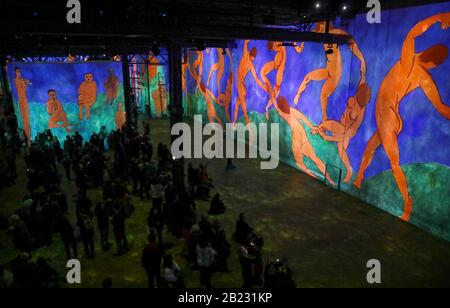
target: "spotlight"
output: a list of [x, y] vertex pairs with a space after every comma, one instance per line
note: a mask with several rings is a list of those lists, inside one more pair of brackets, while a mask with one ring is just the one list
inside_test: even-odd
[[321, 2], [316, 2], [314, 5], [315, 9], [320, 9], [322, 6]]
[[349, 4], [348, 4], [344, 2], [344, 3], [341, 4], [341, 11], [344, 13], [348, 12], [350, 7]]

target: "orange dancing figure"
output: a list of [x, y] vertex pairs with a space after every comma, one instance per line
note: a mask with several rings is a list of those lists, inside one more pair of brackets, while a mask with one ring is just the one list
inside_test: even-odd
[[16, 77], [14, 81], [17, 91], [18, 97], [21, 116], [25, 134], [27, 137], [29, 143], [31, 139], [31, 132], [29, 118], [29, 106], [26, 92], [27, 92], [28, 85], [31, 85], [30, 81], [22, 78], [21, 71], [19, 68], [15, 68]]
[[123, 104], [124, 103], [120, 102], [118, 104], [118, 109], [115, 116], [115, 120], [116, 128], [120, 130], [125, 124], [126, 122], [126, 114], [123, 110]]
[[211, 67], [208, 78], [207, 83], [208, 88], [209, 86], [211, 77], [214, 72], [217, 71], [217, 85], [218, 93], [219, 97], [221, 93], [221, 81], [224, 71], [224, 67], [225, 63], [224, 58], [224, 50], [221, 48], [217, 48], [216, 51], [217, 51], [218, 59], [217, 63], [213, 64]]
[[[60, 101], [56, 97], [56, 90], [50, 89], [48, 93], [49, 98], [46, 103], [46, 108], [47, 112], [50, 116], [48, 124], [49, 129], [53, 128], [57, 128], [64, 127], [69, 135], [71, 133], [66, 113], [63, 106]], [[61, 123], [63, 124], [58, 124]]]
[[[269, 109], [276, 100], [278, 98], [283, 80], [284, 73], [286, 65], [286, 47], [280, 42], [269, 41], [267, 46], [269, 50], [277, 52], [276, 53], [274, 60], [269, 62], [264, 65], [261, 71], [261, 78], [264, 83], [263, 89], [269, 94], [270, 98], [268, 103], [266, 107], [266, 117], [269, 121]], [[273, 89], [267, 76], [269, 74], [275, 70], [276, 72], [276, 83]], [[302, 53], [304, 46], [304, 42], [300, 46], [295, 43], [295, 49], [298, 53]]]
[[221, 120], [218, 116], [215, 109], [212, 99], [216, 99], [215, 98], [212, 92], [207, 88], [205, 86], [203, 82], [200, 83], [200, 87], [199, 89], [207, 104], [207, 108], [208, 118], [210, 123], [214, 123], [214, 120], [218, 123], [223, 127], [223, 124]]
[[[371, 91], [368, 85], [362, 82], [359, 86], [355, 96], [348, 98], [347, 107], [340, 121], [328, 120], [324, 122], [316, 128], [312, 130], [313, 134], [318, 134], [325, 140], [332, 142], [337, 142], [339, 155], [346, 169], [346, 175], [344, 179], [344, 183], [349, 183], [353, 174], [350, 161], [347, 152], [350, 140], [356, 135], [363, 121], [365, 113], [366, 107], [370, 100], [372, 95]], [[331, 135], [325, 134], [329, 131]]]
[[183, 57], [182, 66], [182, 89], [186, 100], [187, 108], [187, 112], [189, 115], [190, 111], [190, 107], [188, 94], [187, 83], [187, 75], [186, 77], [187, 71], [186, 73], [187, 70], [190, 71], [189, 62], [188, 58], [187, 57]]
[[78, 91], [78, 95], [79, 115], [80, 120], [83, 120], [83, 110], [86, 109], [86, 118], [90, 120], [90, 111], [91, 107], [95, 104], [97, 93], [97, 87], [96, 83], [93, 79], [93, 73], [86, 73], [84, 76], [85, 80], [81, 84]]
[[221, 93], [216, 100], [216, 101], [220, 106], [224, 108], [228, 122], [229, 123], [231, 123], [230, 110], [230, 106], [232, 98], [233, 78], [233, 64], [231, 54], [228, 48], [227, 47], [226, 52], [229, 58], [230, 64], [230, 69], [229, 76], [227, 80], [227, 84], [226, 88], [225, 93]]
[[247, 91], [245, 84], [245, 79], [248, 73], [251, 72], [255, 80], [260, 87], [264, 88], [263, 84], [258, 78], [253, 62], [257, 55], [257, 49], [253, 47], [249, 53], [248, 48], [249, 40], [244, 41], [243, 53], [241, 61], [238, 68], [237, 76], [237, 80], [238, 98], [235, 106], [234, 117], [234, 124], [236, 124], [238, 115], [239, 107], [241, 107], [244, 115], [244, 117], [250, 133], [249, 143], [252, 144], [253, 142], [253, 133], [247, 111], [246, 101]]
[[201, 51], [197, 50], [196, 49], [197, 59], [193, 62], [191, 73], [193, 77], [196, 81], [197, 86], [196, 87], [196, 94], [198, 94], [198, 89], [199, 91], [201, 80], [202, 82], [203, 66], [203, 54]]
[[[333, 53], [326, 53], [327, 63], [327, 67], [316, 70], [307, 74], [299, 87], [296, 97], [294, 99], [294, 103], [297, 105], [303, 92], [304, 92], [311, 81], [319, 81], [326, 80], [322, 88], [321, 93], [322, 123], [328, 119], [327, 111], [328, 99], [335, 91], [341, 79], [342, 71], [342, 59], [340, 50], [338, 44], [324, 44], [324, 50], [327, 51], [332, 46]], [[349, 46], [352, 53], [363, 63], [361, 67], [361, 75], [365, 77], [366, 71], [366, 64], [363, 56], [358, 46], [354, 40], [350, 38]], [[326, 33], [326, 22], [318, 22], [316, 29], [312, 32], [322, 33]], [[330, 25], [329, 33], [334, 34], [349, 35], [346, 31], [334, 28], [331, 23]]]
[[158, 87], [157, 89], [153, 91], [152, 96], [154, 103], [154, 104], [156, 111], [156, 115], [158, 118], [162, 116], [167, 110], [167, 100], [166, 89], [164, 85], [160, 82], [158, 82]]
[[151, 55], [153, 56], [149, 56], [148, 67], [148, 80], [151, 81], [157, 76], [157, 71], [159, 63], [159, 62], [156, 56]]
[[[306, 116], [296, 109], [291, 107], [284, 97], [280, 96], [274, 105], [280, 116], [280, 117], [284, 119], [290, 127], [292, 131], [292, 150], [297, 166], [302, 170], [311, 176], [317, 178], [307, 167], [304, 162], [304, 156], [310, 159], [317, 167], [321, 173], [325, 174], [326, 169], [325, 165], [317, 156], [312, 146], [307, 137], [306, 132], [301, 122], [310, 128], [314, 129], [313, 125], [306, 117]], [[334, 185], [334, 182], [328, 174], [327, 177], [328, 181]]]
[[105, 105], [109, 103], [111, 105], [112, 105], [114, 101], [118, 96], [119, 81], [112, 68], [110, 68], [108, 77], [106, 78], [104, 82], [104, 86], [106, 90], [106, 94], [107, 98], [106, 97]]
[[416, 89], [421, 88], [431, 103], [443, 117], [450, 120], [450, 107], [443, 103], [438, 88], [429, 71], [443, 63], [448, 58], [448, 48], [443, 45], [436, 45], [422, 52], [416, 53], [415, 46], [415, 38], [423, 34], [436, 23], [440, 23], [443, 30], [448, 29], [450, 22], [450, 12], [430, 17], [420, 22], [411, 29], [403, 44], [400, 60], [396, 63], [386, 76], [381, 85], [378, 94], [376, 104], [376, 116], [377, 130], [368, 142], [354, 185], [360, 189], [364, 177], [364, 173], [372, 161], [377, 148], [382, 145], [390, 162], [394, 178], [404, 201], [404, 210], [401, 219], [409, 222], [413, 207], [413, 201], [409, 193], [406, 177], [400, 166], [400, 158], [399, 147], [397, 139], [402, 130], [403, 124], [399, 110], [399, 106], [404, 97]]

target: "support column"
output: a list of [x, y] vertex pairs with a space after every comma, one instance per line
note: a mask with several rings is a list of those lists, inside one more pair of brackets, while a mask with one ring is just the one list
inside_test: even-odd
[[13, 104], [12, 99], [12, 94], [10, 90], [9, 80], [8, 77], [6, 64], [7, 66], [6, 57], [3, 55], [1, 55], [0, 58], [1, 72], [2, 82], [1, 86], [3, 87], [3, 90], [5, 101], [1, 103], [8, 104], [8, 111], [10, 107], [11, 109]]
[[[182, 47], [176, 43], [170, 41], [169, 48], [169, 74], [170, 104], [169, 108], [170, 112], [170, 119], [171, 127], [175, 124], [183, 121], [182, 89]], [[178, 192], [185, 192], [184, 165], [184, 159], [182, 158], [173, 162], [173, 180], [175, 188]], [[172, 142], [177, 138], [171, 135], [171, 140]]]
[[130, 127], [137, 123], [133, 123], [132, 107], [131, 104], [132, 104], [131, 99], [131, 90], [130, 77], [129, 66], [128, 55], [124, 53], [121, 57], [122, 66], [123, 74], [124, 99], [124, 101], [126, 114], [126, 118], [127, 126]]

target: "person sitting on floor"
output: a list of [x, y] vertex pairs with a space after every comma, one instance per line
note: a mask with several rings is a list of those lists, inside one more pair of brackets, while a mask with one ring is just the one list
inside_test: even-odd
[[217, 193], [213, 198], [211, 202], [210, 210], [209, 211], [209, 215], [220, 215], [225, 213], [226, 209], [226, 207], [220, 193]]

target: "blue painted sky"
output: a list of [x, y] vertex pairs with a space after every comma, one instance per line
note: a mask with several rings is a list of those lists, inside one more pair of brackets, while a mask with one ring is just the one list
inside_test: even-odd
[[83, 82], [85, 73], [90, 72], [94, 74], [94, 80], [96, 81], [98, 92], [105, 92], [103, 84], [109, 72], [109, 68], [113, 69], [115, 74], [118, 78], [121, 85], [122, 81], [122, 69], [121, 62], [87, 62], [85, 63], [45, 63], [41, 64], [19, 63], [12, 63], [8, 64], [8, 76], [10, 80], [12, 91], [15, 98], [17, 98], [17, 92], [14, 83], [15, 73], [13, 68], [18, 67], [22, 70], [22, 78], [29, 79], [32, 84], [29, 87], [27, 92], [29, 101], [35, 103], [41, 103], [45, 104], [48, 98], [47, 92], [49, 88], [57, 90], [57, 95], [63, 103], [77, 103], [77, 92], [81, 82]]

